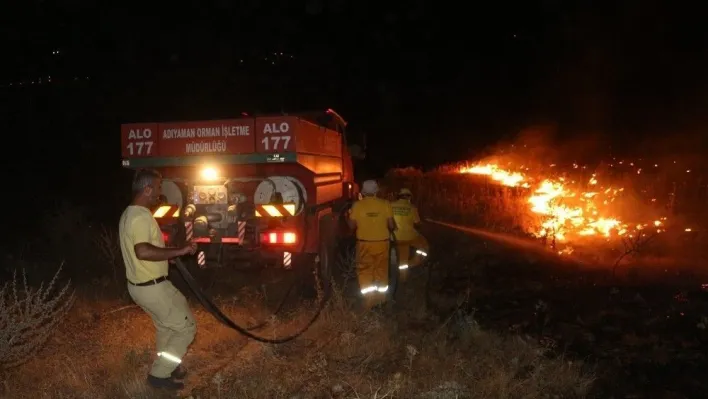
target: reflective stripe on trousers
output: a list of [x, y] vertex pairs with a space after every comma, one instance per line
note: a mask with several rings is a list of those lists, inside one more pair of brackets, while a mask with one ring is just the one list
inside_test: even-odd
[[131, 297], [151, 318], [156, 329], [156, 347], [158, 356], [153, 363], [150, 374], [158, 378], [168, 378], [181, 362], [196, 333], [196, 323], [185, 297], [170, 281], [165, 281], [158, 284], [140, 287], [128, 284], [128, 290]]
[[357, 264], [357, 272], [359, 285], [361, 292], [365, 299], [366, 307], [372, 307], [380, 303], [385, 302], [388, 288], [389, 260], [390, 241], [358, 241], [356, 250]]

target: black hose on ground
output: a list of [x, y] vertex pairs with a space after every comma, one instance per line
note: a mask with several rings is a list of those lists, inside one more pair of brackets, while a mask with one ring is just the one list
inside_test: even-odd
[[175, 261], [175, 265], [187, 284], [207, 311], [208, 311], [220, 322], [230, 328], [247, 337], [263, 343], [280, 344], [291, 341], [299, 337], [311, 327], [316, 322], [327, 303], [330, 296], [326, 290], [316, 311], [312, 317], [300, 330], [293, 334], [282, 338], [274, 339], [265, 338], [255, 335], [249, 331], [258, 328], [259, 326], [245, 328], [239, 325], [234, 322], [220, 310], [218, 306], [202, 291], [197, 282], [191, 274], [182, 260], [178, 258]]
[[[297, 338], [307, 331], [317, 320], [330, 298], [331, 290], [327, 289], [323, 289], [319, 304], [315, 312], [309, 321], [299, 330], [293, 334], [282, 338], [272, 339], [261, 337], [250, 332], [260, 328], [268, 324], [268, 319], [256, 325], [248, 327], [243, 327], [237, 324], [224, 314], [206, 293], [200, 288], [198, 283], [189, 271], [181, 258], [175, 258], [175, 265], [185, 281], [205, 309], [211, 313], [219, 322], [243, 335], [247, 337], [263, 343], [280, 344], [288, 342]], [[273, 315], [278, 314], [283, 307], [292, 289], [299, 279], [295, 279]], [[309, 225], [306, 221], [305, 232], [309, 231]], [[328, 284], [329, 282], [323, 280], [322, 284]], [[330, 258], [325, 261], [329, 262]], [[328, 263], [327, 267], [331, 267]]]

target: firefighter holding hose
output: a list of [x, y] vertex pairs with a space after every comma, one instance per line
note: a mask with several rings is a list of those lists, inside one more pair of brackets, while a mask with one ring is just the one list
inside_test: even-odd
[[354, 203], [350, 211], [349, 226], [356, 231], [356, 257], [358, 281], [364, 301], [364, 306], [368, 309], [386, 302], [389, 285], [389, 263], [390, 241], [391, 232], [395, 229], [395, 223], [390, 202], [377, 197], [379, 187], [375, 180], [368, 180], [363, 183], [361, 191], [363, 198]]
[[419, 233], [420, 219], [419, 213], [417, 207], [411, 203], [412, 193], [408, 188], [402, 188], [397, 195], [397, 200], [392, 202], [391, 205], [396, 226], [395, 234], [397, 242], [397, 249], [399, 260], [400, 281], [405, 281], [409, 269], [420, 265], [428, 255], [429, 249], [429, 245], [424, 236]]
[[129, 295], [152, 319], [157, 331], [156, 343], [157, 355], [147, 378], [149, 384], [154, 387], [178, 390], [183, 388], [184, 384], [178, 381], [186, 376], [186, 370], [180, 366], [181, 360], [194, 338], [196, 331], [196, 324], [185, 297], [168, 279], [168, 260], [188, 254], [194, 254], [197, 248], [195, 242], [180, 248], [166, 248], [161, 230], [150, 209], [158, 203], [161, 193], [161, 176], [158, 172], [150, 170], [141, 170], [136, 173], [132, 184], [133, 202], [124, 210], [119, 223], [119, 233], [121, 250], [125, 264]]

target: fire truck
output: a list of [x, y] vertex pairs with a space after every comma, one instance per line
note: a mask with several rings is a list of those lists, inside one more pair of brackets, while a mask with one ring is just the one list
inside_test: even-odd
[[354, 183], [352, 158], [346, 141], [345, 130], [347, 124], [341, 116], [331, 109], [325, 111], [286, 115], [245, 116], [233, 119], [172, 122], [129, 123], [121, 125], [122, 166], [130, 169], [153, 168], [163, 175], [161, 203], [152, 211], [168, 244], [177, 245], [188, 240], [199, 243], [195, 261], [201, 267], [239, 265], [282, 268], [313, 267], [326, 279], [330, 276], [337, 239], [346, 234], [343, 213], [358, 195], [358, 186]]

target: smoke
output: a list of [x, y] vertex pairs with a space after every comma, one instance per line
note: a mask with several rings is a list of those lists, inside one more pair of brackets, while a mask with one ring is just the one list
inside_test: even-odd
[[557, 124], [540, 124], [524, 127], [513, 139], [501, 141], [488, 148], [481, 154], [482, 162], [497, 163], [501, 165], [511, 165], [538, 170], [546, 169], [550, 164], [587, 164], [607, 157], [610, 151], [610, 143], [606, 136], [595, 132], [585, 132], [581, 134], [571, 135], [561, 130]]

